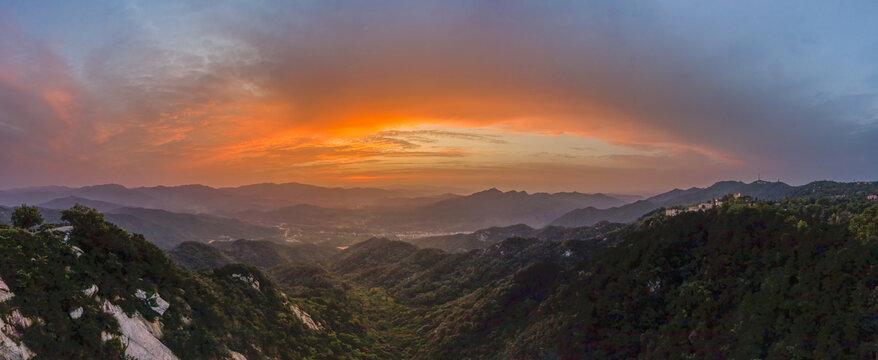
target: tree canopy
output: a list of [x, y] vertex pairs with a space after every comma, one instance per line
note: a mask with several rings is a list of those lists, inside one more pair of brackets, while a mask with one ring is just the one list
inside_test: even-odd
[[23, 229], [28, 229], [41, 224], [44, 220], [36, 206], [23, 205], [15, 208], [11, 217], [12, 222], [15, 227]]

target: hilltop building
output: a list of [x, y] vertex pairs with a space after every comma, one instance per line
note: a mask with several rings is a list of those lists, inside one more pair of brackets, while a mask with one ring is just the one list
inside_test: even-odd
[[693, 205], [687, 208], [679, 209], [681, 208], [669, 209], [665, 209], [665, 216], [675, 216], [681, 213], [688, 212], [701, 211], [705, 211], [720, 206], [724, 203], [721, 200], [715, 199], [713, 200], [707, 201], [699, 204]]

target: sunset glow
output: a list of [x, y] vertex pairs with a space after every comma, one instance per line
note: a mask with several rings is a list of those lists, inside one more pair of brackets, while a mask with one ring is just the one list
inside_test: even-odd
[[[685, 5], [656, 4], [618, 5], [574, 2], [565, 7], [525, 2], [502, 8], [476, 3], [453, 2], [430, 5], [391, 1], [376, 7], [367, 2], [266, 4], [182, 4], [159, 1], [80, 5], [57, 3], [58, 11], [39, 11], [47, 4], [32, 2], [5, 3], [0, 10], [0, 167], [6, 169], [0, 188], [63, 183], [70, 185], [116, 182], [131, 185], [200, 183], [221, 186], [263, 182], [301, 182], [340, 186], [443, 186], [473, 190], [495, 185], [512, 189], [649, 192], [682, 185], [704, 185], [719, 179], [752, 179], [759, 173], [796, 183], [826, 176], [848, 180], [878, 176], [872, 157], [877, 152], [875, 111], [875, 70], [868, 57], [876, 53], [834, 38], [876, 34], [872, 20], [851, 9], [826, 11], [846, 21], [832, 22], [820, 34], [794, 21], [810, 10], [790, 9], [789, 17], [763, 18], [759, 8], [784, 6], [761, 4], [736, 15], [745, 26], [713, 19], [714, 9], [695, 7], [684, 17], [670, 17]], [[829, 64], [805, 80], [783, 75], [816, 63]], [[805, 57], [771, 50], [781, 46], [798, 46]], [[761, 76], [760, 68], [781, 66], [775, 78]], [[832, 54], [863, 53], [844, 61]], [[788, 35], [774, 35], [773, 28], [790, 28]], [[862, 155], [837, 161], [841, 153]]]

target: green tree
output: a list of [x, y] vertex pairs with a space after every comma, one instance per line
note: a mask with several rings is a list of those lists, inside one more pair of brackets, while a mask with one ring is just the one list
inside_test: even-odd
[[36, 206], [28, 206], [24, 204], [15, 208], [11, 217], [12, 222], [15, 227], [23, 229], [29, 229], [42, 223], [44, 220]]

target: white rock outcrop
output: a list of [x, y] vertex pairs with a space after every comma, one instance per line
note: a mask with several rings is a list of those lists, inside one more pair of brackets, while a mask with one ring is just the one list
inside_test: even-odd
[[260, 290], [261, 285], [258, 280], [257, 280], [252, 276], [254, 275], [247, 274], [249, 275], [245, 275], [234, 273], [236, 274], [232, 274], [232, 277], [236, 279], [240, 280], [248, 284], [252, 287], [257, 290]]
[[[23, 316], [18, 310], [14, 310], [9, 320], [8, 324], [4, 318], [0, 318], [0, 359], [9, 360], [28, 360], [36, 355], [23, 343], [19, 339], [20, 335], [18, 331], [17, 327], [26, 328], [32, 324], [31, 320]], [[0, 302], [4, 302], [13, 298], [14, 295], [2, 279], [0, 279]]]
[[84, 310], [82, 307], [78, 307], [70, 312], [69, 314], [71, 318], [75, 320], [81, 318], [84, 312]]
[[94, 284], [93, 284], [88, 288], [83, 290], [83, 294], [89, 297], [94, 296], [99, 290], [99, 288]]
[[[36, 356], [26, 345], [4, 333], [0, 331], [0, 359], [9, 360], [26, 360]], [[6, 325], [1, 318], [0, 321], [0, 326], [5, 327]]]
[[63, 243], [67, 243], [69, 241], [70, 235], [73, 229], [73, 226], [65, 226], [57, 227], [50, 230], [53, 232], [60, 232], [64, 233]]
[[231, 358], [229, 359], [234, 360], [247, 360], [247, 359], [243, 354], [233, 351], [230, 350], [229, 353]]
[[159, 339], [161, 336], [161, 329], [159, 324], [146, 321], [138, 312], [134, 317], [128, 317], [120, 307], [105, 301], [102, 306], [103, 311], [113, 316], [119, 324], [122, 334], [122, 343], [127, 346], [126, 351], [126, 355], [138, 360], [177, 360], [178, 358]]
[[14, 295], [9, 288], [5, 282], [0, 277], [0, 302], [3, 302], [7, 300], [12, 298]]
[[157, 293], [152, 294], [151, 296], [147, 296], [147, 293], [143, 290], [139, 289], [135, 292], [135, 296], [139, 299], [145, 301], [151, 309], [160, 315], [164, 314], [171, 305], [165, 300]]
[[17, 329], [19, 328], [24, 329], [29, 327], [34, 323], [31, 319], [24, 316], [17, 309], [12, 312], [10, 317], [4, 320], [8, 323], [1, 327], [3, 332], [11, 336], [19, 337], [21, 335]]
[[290, 307], [293, 312], [306, 326], [312, 330], [318, 331], [323, 330], [323, 326], [319, 322], [315, 322], [309, 314], [299, 308], [298, 306], [291, 304]]
[[57, 227], [51, 230], [54, 231], [58, 231], [62, 232], [67, 233], [71, 232], [73, 230], [73, 226], [69, 225], [65, 226]]

